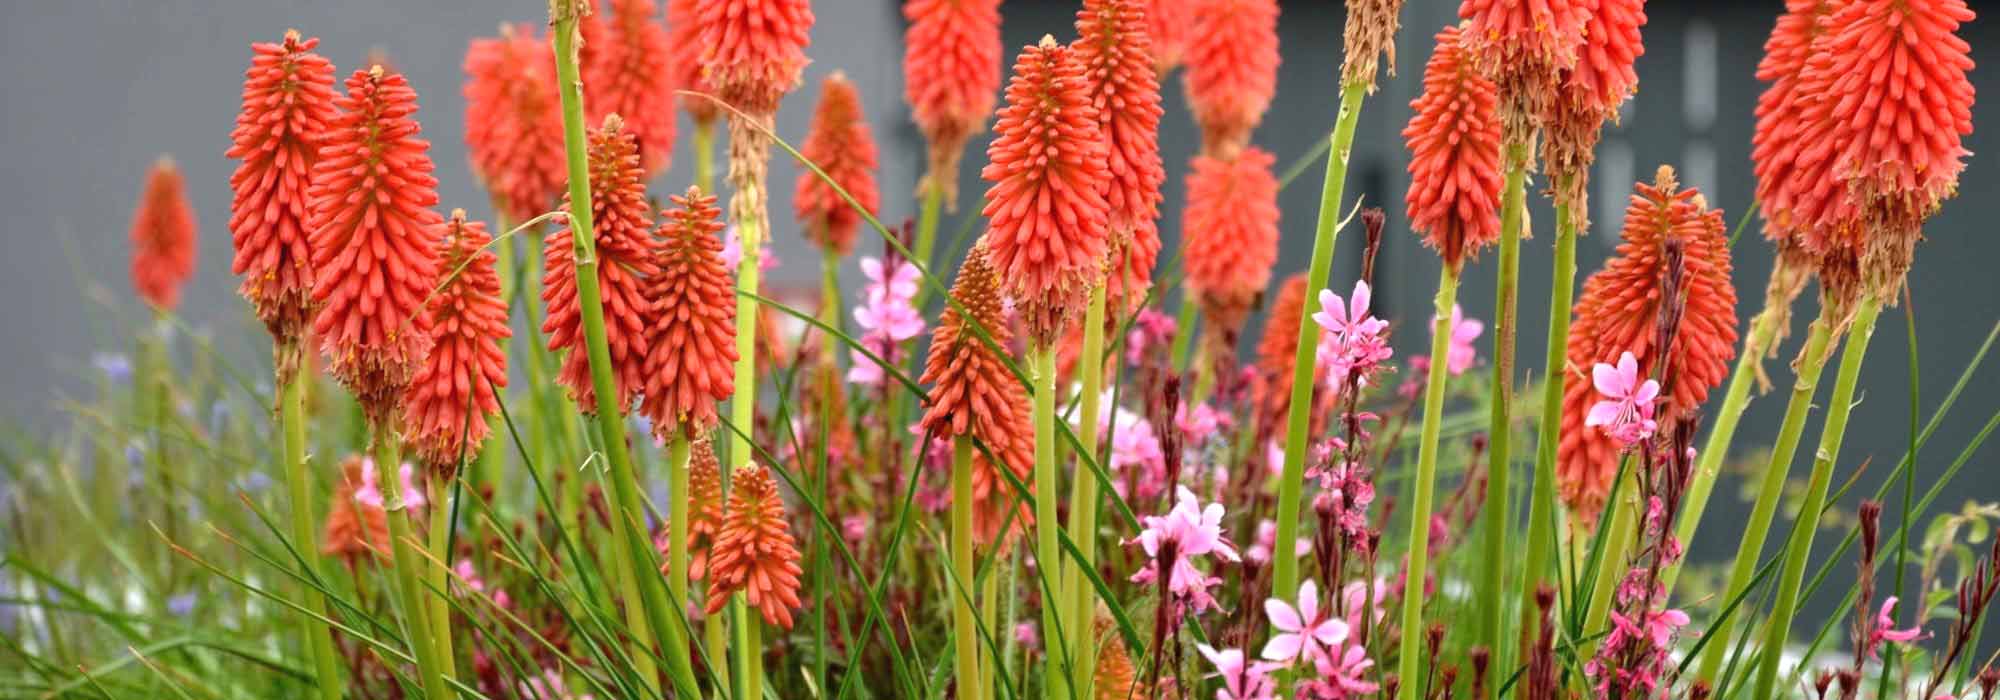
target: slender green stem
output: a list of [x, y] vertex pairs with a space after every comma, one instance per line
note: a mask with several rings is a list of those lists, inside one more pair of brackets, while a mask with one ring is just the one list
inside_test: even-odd
[[[831, 464], [832, 437], [839, 428], [834, 421], [845, 420], [837, 411], [840, 376], [838, 370], [836, 343], [831, 334], [821, 336], [820, 403], [816, 434], [821, 446], [816, 456], [810, 486], [817, 501], [827, 504]], [[826, 531], [815, 532], [810, 542], [808, 557], [811, 566], [814, 606], [817, 615], [829, 620], [834, 611], [829, 608], [830, 547], [826, 545]], [[840, 329], [840, 293], [838, 281], [839, 254], [829, 246], [822, 250], [822, 299], [819, 319], [830, 329]], [[826, 635], [829, 624], [814, 624], [814, 676], [820, 688], [828, 687], [830, 680], [828, 673], [829, 657]]]
[[1077, 369], [1081, 385], [1078, 443], [1079, 458], [1072, 474], [1068, 530], [1078, 549], [1080, 562], [1062, 578], [1064, 590], [1070, 605], [1068, 616], [1072, 627], [1082, 638], [1073, 642], [1073, 665], [1077, 696], [1092, 697], [1091, 685], [1094, 678], [1096, 644], [1090, 639], [1095, 609], [1095, 588], [1089, 584], [1084, 571], [1095, 566], [1097, 519], [1100, 502], [1098, 481], [1084, 460], [1095, 460], [1098, 453], [1100, 404], [1104, 377], [1103, 353], [1107, 297], [1106, 284], [1096, 284], [1091, 291], [1083, 328], [1084, 335]]
[[950, 535], [951, 558], [956, 582], [951, 595], [956, 656], [955, 676], [959, 698], [979, 698], [979, 643], [975, 614], [970, 599], [975, 573], [972, 530], [972, 468], [973, 446], [970, 438], [960, 437], [954, 441]]
[[688, 539], [691, 497], [690, 490], [690, 468], [691, 446], [688, 430], [684, 427], [674, 432], [668, 444], [668, 485], [669, 491], [667, 556], [664, 569], [669, 593], [668, 600], [675, 610], [684, 610], [687, 606], [689, 562]]
[[1764, 652], [1756, 677], [1756, 697], [1773, 697], [1782, 654], [1777, 653], [1787, 642], [1793, 617], [1797, 611], [1804, 572], [1850, 416], [1859, 375], [1881, 306], [1881, 300], [1872, 294], [1863, 297], [1856, 310], [1846, 340], [1804, 500], [1793, 528], [1778, 583], [1777, 596], [1763, 646]]
[[377, 425], [373, 430], [376, 471], [387, 513], [395, 584], [403, 613], [408, 647], [416, 658], [425, 698], [432, 700], [446, 700], [454, 695], [445, 685], [429, 619], [429, 607], [419, 575], [422, 568], [410, 522], [413, 515], [405, 506], [399, 474], [400, 456], [396, 438], [392, 431]]
[[[997, 554], [982, 584], [980, 611], [987, 629], [993, 634], [1000, 635], [999, 617], [1001, 604], [999, 598], [1002, 562]], [[994, 694], [993, 689], [1001, 663], [984, 645], [978, 645], [980, 677], [971, 700], [984, 700]], [[1006, 565], [1011, 572], [1011, 557]], [[1011, 635], [1004, 635], [1004, 639], [1011, 641]]]
[[[1917, 457], [1924, 437], [1919, 425], [1921, 406], [1919, 391], [1920, 380], [1914, 306], [1906, 306], [1905, 315], [1910, 360], [1909, 367], [1910, 399], [1910, 427], [1906, 457], [1913, 465]], [[1898, 543], [1894, 552], [1892, 596], [1903, 597], [1906, 572], [1906, 555], [1909, 549], [1909, 529], [1906, 525], [1898, 528], [1896, 536]], [[1901, 648], [1892, 642], [1884, 645], [1882, 652], [1882, 672], [1879, 679], [1877, 697], [1888, 697], [1892, 678], [1901, 665], [1900, 660]], [[1904, 475], [1901, 512], [1906, 524], [1911, 517], [1915, 475], [1915, 469], [1900, 469]]]
[[[1767, 533], [1784, 492], [1791, 463], [1802, 434], [1813, 397], [1832, 342], [1835, 321], [1823, 316], [1811, 324], [1804, 354], [1796, 364], [1796, 377], [1783, 422], [1770, 456], [1750, 518], [1741, 524], [1742, 540], [1733, 562], [1729, 580], [1719, 600], [1734, 600], [1740, 596], [1754, 575]], [[1744, 614], [1717, 620], [1695, 678], [1713, 685], [1727, 656], [1735, 624]]]
[[[941, 182], [932, 182], [925, 190], [917, 224], [915, 243], [912, 251], [918, 264], [928, 271], [931, 267], [937, 231], [943, 207], [945, 184]], [[921, 296], [916, 303], [921, 304]]]
[[[1602, 535], [1602, 548], [1592, 570], [1591, 593], [1582, 629], [1587, 636], [1604, 629], [1616, 587], [1624, 578], [1619, 572], [1625, 570], [1630, 549], [1633, 544], [1638, 508], [1638, 479], [1631, 456], [1627, 456], [1616, 484], [1616, 490], [1606, 503], [1606, 512], [1599, 517], [1609, 517]], [[1598, 640], [1593, 638], [1585, 643], [1580, 658], [1595, 658]]]
[[1037, 543], [1036, 558], [1043, 587], [1043, 638], [1047, 668], [1044, 674], [1048, 698], [1069, 697], [1071, 685], [1067, 667], [1069, 635], [1064, 633], [1059, 594], [1063, 558], [1059, 535], [1060, 523], [1056, 509], [1057, 469], [1055, 462], [1055, 384], [1055, 350], [1053, 345], [1042, 345], [1029, 350], [1034, 370], [1033, 414], [1035, 459], [1034, 481]]
[[757, 388], [756, 365], [756, 340], [759, 309], [755, 298], [759, 291], [761, 272], [759, 262], [762, 246], [762, 222], [739, 217], [736, 223], [743, 256], [738, 266], [736, 324], [736, 348], [738, 357], [734, 366], [734, 389], [731, 406], [731, 422], [738, 429], [730, 431], [729, 466], [733, 468], [749, 463], [753, 455], [750, 438], [755, 426]]
[[[1276, 518], [1276, 543], [1296, 542], [1299, 525], [1314, 373], [1319, 333], [1312, 316], [1319, 311], [1318, 291], [1327, 288], [1337, 239], [1339, 214], [1355, 130], [1367, 87], [1364, 82], [1352, 81], [1342, 84], [1340, 105], [1322, 190], [1313, 251], [1308, 271], [1305, 307], [1301, 315], [1293, 369], [1283, 469], [1279, 485]], [[1298, 581], [1298, 562], [1289, 546], [1279, 546], [1273, 554], [1273, 591], [1294, 591]], [[1449, 304], [1443, 310], [1448, 322]], [[1432, 356], [1443, 358], [1441, 351]]]
[[1177, 312], [1174, 338], [1170, 347], [1171, 366], [1177, 372], [1186, 370], [1187, 359], [1198, 316], [1198, 306], [1192, 298], [1187, 298], [1185, 294]]
[[[289, 492], [295, 546], [308, 579], [319, 580], [321, 569], [317, 539], [318, 522], [311, 492], [312, 484], [306, 462], [306, 445], [303, 368], [296, 367], [281, 387], [279, 413], [283, 443], [283, 465]], [[324, 700], [339, 700], [342, 685], [329, 627], [323, 620], [326, 610], [324, 595], [310, 585], [303, 593], [304, 604], [310, 613], [303, 622], [304, 645], [313, 658], [320, 697]], [[279, 354], [301, 359], [301, 346], [295, 343], [278, 349]]]
[[1448, 356], [1450, 337], [1450, 311], [1455, 301], [1458, 282], [1457, 272], [1447, 265], [1442, 271], [1435, 299], [1431, 357], [1436, 358], [1430, 365], [1425, 397], [1416, 478], [1410, 514], [1411, 518], [1407, 575], [1418, 594], [1405, 595], [1400, 629], [1404, 630], [1399, 655], [1399, 676], [1413, 681], [1402, 683], [1398, 693], [1399, 700], [1411, 700], [1419, 696], [1421, 683], [1417, 682], [1422, 657], [1424, 596], [1420, 594], [1427, 571], [1431, 513], [1448, 363], [1443, 360]]
[[714, 184], [715, 175], [714, 156], [715, 126], [712, 120], [708, 122], [696, 121], [694, 136], [695, 166], [695, 184], [704, 192], [712, 193], [716, 191]]
[[444, 672], [456, 676], [454, 644], [451, 634], [451, 606], [447, 596], [451, 555], [450, 550], [450, 492], [434, 473], [425, 483], [428, 494], [430, 524], [428, 529], [429, 559], [425, 572], [430, 588], [440, 593], [429, 597], [430, 608], [429, 613], [437, 659]]
[[741, 648], [739, 656], [741, 682], [739, 698], [761, 700], [764, 694], [764, 682], [762, 629], [763, 623], [760, 617], [743, 607], [746, 603], [744, 594], [737, 594], [738, 609], [743, 611], [739, 618]]
[[[1565, 366], [1574, 282], [1577, 229], [1573, 206], [1559, 197], [1556, 203], [1556, 235], [1548, 311], [1550, 320], [1546, 337], [1545, 382], [1536, 447], [1537, 453], [1530, 502], [1529, 525], [1522, 571], [1522, 588], [1517, 628], [1519, 659], [1527, 658], [1536, 622], [1537, 608], [1533, 603], [1536, 591], [1543, 583], [1551, 552], [1555, 528], [1556, 502], [1555, 463], [1564, 388], [1568, 375]], [[1558, 193], [1571, 189], [1564, 184], [1555, 188]]]
[[[1509, 505], [1511, 469], [1511, 409], [1513, 401], [1517, 314], [1519, 249], [1526, 218], [1525, 176], [1529, 155], [1526, 144], [1512, 146], [1506, 175], [1494, 315], [1492, 391], [1488, 432], [1488, 473], [1484, 512], [1484, 559], [1481, 563], [1480, 641], [1494, 654], [1503, 654], [1499, 642], [1503, 637], [1504, 581], [1509, 557], [1504, 554], [1512, 523]], [[1449, 358], [1433, 355], [1433, 362], [1442, 362]]]

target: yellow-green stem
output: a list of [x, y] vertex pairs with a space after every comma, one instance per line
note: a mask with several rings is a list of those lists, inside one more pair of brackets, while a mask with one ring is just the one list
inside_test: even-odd
[[380, 425], [372, 429], [375, 446], [376, 472], [386, 511], [390, 537], [391, 564], [395, 569], [393, 577], [403, 612], [407, 643], [416, 660], [425, 697], [431, 700], [446, 700], [454, 695], [445, 685], [429, 619], [429, 606], [420, 577], [423, 567], [410, 522], [414, 515], [406, 508], [400, 477], [400, 452], [394, 432]]
[[968, 437], [955, 438], [951, 476], [952, 490], [950, 533], [951, 557], [955, 580], [950, 594], [954, 622], [955, 676], [959, 697], [976, 700], [979, 696], [979, 641], [972, 603], [975, 569], [973, 549], [972, 467], [973, 445]]
[[427, 481], [430, 524], [428, 530], [429, 557], [425, 571], [431, 590], [436, 593], [429, 598], [430, 608], [429, 613], [437, 659], [443, 672], [449, 675], [456, 675], [454, 645], [451, 635], [450, 604], [447, 596], [451, 555], [450, 550], [450, 493], [441, 480], [432, 475]]
[[1778, 585], [1776, 600], [1768, 626], [1753, 697], [1773, 697], [1782, 655], [1778, 652], [1787, 642], [1792, 620], [1797, 611], [1804, 572], [1850, 416], [1859, 375], [1881, 306], [1880, 298], [1870, 293], [1861, 299], [1852, 319], [1827, 411], [1806, 494], [1792, 531]]
[[688, 536], [690, 512], [690, 469], [691, 445], [688, 431], [684, 427], [675, 431], [669, 441], [667, 454], [669, 499], [668, 512], [668, 546], [664, 572], [669, 593], [668, 600], [673, 610], [686, 610], [688, 598], [688, 571], [689, 563]]
[[1095, 474], [1086, 464], [1086, 460], [1095, 460], [1098, 453], [1100, 407], [1104, 372], [1103, 354], [1107, 297], [1106, 284], [1096, 284], [1091, 291], [1084, 321], [1082, 347], [1077, 366], [1081, 389], [1078, 435], [1078, 458], [1072, 475], [1068, 530], [1079, 552], [1079, 563], [1063, 577], [1064, 591], [1070, 606], [1067, 614], [1072, 628], [1084, 638], [1073, 641], [1073, 664], [1078, 697], [1092, 697], [1091, 687], [1094, 676], [1096, 644], [1090, 639], [1095, 608], [1095, 588], [1089, 584], [1084, 571], [1094, 566], [1099, 496], [1099, 484]]
[[1198, 316], [1198, 306], [1193, 299], [1184, 296], [1177, 312], [1174, 338], [1170, 347], [1170, 366], [1177, 372], [1184, 371], [1187, 366], [1187, 359]]
[[1039, 577], [1038, 588], [1042, 594], [1042, 633], [1047, 667], [1044, 674], [1047, 696], [1053, 698], [1070, 697], [1071, 681], [1067, 648], [1070, 640], [1063, 627], [1059, 591], [1063, 568], [1056, 503], [1058, 488], [1055, 460], [1056, 427], [1055, 396], [1055, 348], [1051, 345], [1039, 344], [1029, 350], [1034, 372], [1033, 414], [1035, 459], [1034, 482], [1037, 545], [1035, 551]]
[[[982, 586], [980, 610], [989, 633], [1008, 641], [1012, 636], [1002, 634], [999, 622], [1000, 606], [999, 592], [1002, 575], [1000, 567], [1004, 565], [1011, 569], [1011, 557], [1005, 557], [996, 553]], [[1000, 660], [982, 643], [979, 647], [979, 660], [980, 676], [975, 695], [971, 700], [983, 700], [993, 696], [997, 673], [1002, 664]], [[1003, 565], [1002, 558], [1009, 559]]]
[[714, 185], [714, 145], [716, 128], [713, 120], [705, 122], [696, 121], [693, 143], [695, 159], [695, 185], [706, 193], [716, 192]]
[[[933, 181], [926, 187], [919, 214], [914, 245], [912, 251], [918, 264], [928, 271], [933, 262], [932, 257], [935, 247], [936, 235], [943, 207], [944, 193], [947, 185], [940, 181]], [[916, 303], [921, 305], [921, 297]]]
[[1414, 495], [1411, 508], [1407, 580], [1412, 582], [1411, 594], [1405, 594], [1400, 629], [1405, 630], [1399, 655], [1399, 677], [1412, 680], [1401, 685], [1397, 694], [1400, 700], [1413, 700], [1422, 692], [1419, 671], [1423, 655], [1423, 605], [1426, 597], [1421, 594], [1429, 559], [1428, 544], [1445, 386], [1448, 377], [1446, 363], [1450, 339], [1450, 310], [1454, 303], [1459, 279], [1456, 271], [1447, 265], [1442, 269], [1434, 306], [1437, 318], [1433, 321], [1432, 359], [1427, 380]]
[[764, 682], [762, 629], [763, 621], [757, 614], [747, 611], [744, 594], [738, 594], [736, 601], [740, 610], [746, 610], [739, 616], [742, 646], [739, 656], [741, 667], [741, 693], [738, 697], [746, 699], [761, 699], [764, 694]]
[[[1513, 400], [1519, 245], [1526, 219], [1525, 174], [1529, 158], [1526, 144], [1510, 146], [1509, 166], [1506, 175], [1494, 314], [1492, 390], [1488, 436], [1488, 475], [1483, 515], [1485, 554], [1480, 573], [1479, 640], [1494, 654], [1504, 654], [1501, 648], [1505, 573], [1510, 557], [1504, 555], [1512, 523], [1510, 507], [1511, 449], [1511, 409]], [[1449, 358], [1432, 355], [1432, 362], [1447, 362]]]
[[754, 429], [757, 391], [756, 362], [756, 343], [758, 307], [754, 296], [760, 291], [760, 274], [759, 263], [762, 247], [761, 222], [740, 219], [736, 222], [742, 254], [738, 267], [736, 323], [736, 346], [738, 358], [734, 366], [734, 391], [731, 401], [731, 419], [734, 429], [730, 431], [729, 465], [733, 468], [749, 463], [753, 455], [750, 439]]
[[[1518, 602], [1517, 635], [1519, 640], [1517, 660], [1527, 658], [1538, 611], [1533, 602], [1537, 588], [1543, 584], [1555, 530], [1556, 503], [1555, 463], [1560, 430], [1561, 405], [1568, 372], [1564, 370], [1574, 281], [1577, 225], [1572, 204], [1559, 196], [1556, 203], [1556, 236], [1548, 311], [1550, 320], [1546, 337], [1547, 353], [1543, 367], [1547, 373], [1541, 410], [1535, 467], [1529, 506], [1529, 525], [1522, 571], [1522, 595]], [[1571, 191], [1566, 183], [1559, 183], [1556, 192]]]
[[[1340, 105], [1324, 180], [1312, 256], [1308, 269], [1306, 302], [1301, 317], [1295, 354], [1285, 445], [1285, 456], [1276, 509], [1276, 542], [1287, 543], [1297, 541], [1311, 410], [1311, 397], [1320, 329], [1311, 317], [1319, 311], [1317, 290], [1327, 289], [1337, 238], [1339, 212], [1354, 135], [1367, 85], [1362, 81], [1350, 81], [1342, 84]], [[1291, 591], [1297, 587], [1298, 562], [1289, 546], [1280, 546], [1273, 555], [1273, 591]], [[1450, 305], [1446, 305], [1443, 312], [1448, 318]]]
[[[1725, 590], [1717, 599], [1724, 605], [1742, 595], [1755, 571], [1771, 522], [1784, 493], [1790, 466], [1801, 438], [1820, 374], [1828, 358], [1836, 320], [1822, 316], [1811, 324], [1804, 353], [1795, 364], [1795, 381], [1782, 425], [1763, 473], [1763, 479], [1749, 519], [1741, 524], [1742, 539]], [[1713, 685], [1732, 646], [1732, 633], [1739, 620], [1750, 613], [1740, 606], [1733, 615], [1715, 622], [1695, 679]]]
[[[312, 482], [306, 462], [306, 442], [304, 404], [304, 367], [295, 367], [281, 387], [279, 413], [283, 444], [283, 466], [290, 497], [294, 544], [308, 580], [322, 580], [317, 533], [318, 522], [311, 492]], [[319, 695], [323, 700], [339, 700], [342, 684], [329, 626], [322, 620], [326, 613], [325, 597], [315, 588], [308, 585], [302, 595], [310, 615], [305, 615], [302, 626], [304, 646], [313, 658]], [[302, 364], [301, 346], [295, 343], [277, 350], [281, 356], [289, 354], [296, 359], [294, 364]]]
[[[1593, 570], [1592, 593], [1587, 609], [1583, 629], [1587, 636], [1604, 629], [1616, 587], [1624, 577], [1621, 573], [1626, 570], [1627, 558], [1633, 544], [1639, 495], [1637, 488], [1638, 481], [1633, 460], [1628, 456], [1624, 461], [1615, 493], [1606, 501], [1606, 512], [1599, 516], [1611, 518], [1605, 526], [1599, 557]], [[1595, 658], [1598, 639], [1593, 637], [1585, 643], [1581, 658]]]

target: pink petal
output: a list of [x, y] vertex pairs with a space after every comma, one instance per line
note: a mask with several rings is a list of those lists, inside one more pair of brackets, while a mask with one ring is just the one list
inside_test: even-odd
[[1587, 414], [1585, 422], [1586, 427], [1597, 427], [1611, 424], [1616, 418], [1620, 409], [1620, 403], [1616, 401], [1606, 400], [1597, 402], [1592, 406]]
[[1296, 659], [1299, 655], [1304, 638], [1297, 634], [1280, 634], [1272, 637], [1260, 653], [1266, 659], [1282, 661]]
[[1292, 606], [1279, 599], [1271, 598], [1265, 602], [1265, 610], [1272, 627], [1287, 632], [1298, 632], [1304, 627], [1299, 614]]
[[1593, 384], [1599, 394], [1609, 397], [1622, 398], [1630, 392], [1630, 385], [1612, 364], [1597, 363], [1592, 369]]

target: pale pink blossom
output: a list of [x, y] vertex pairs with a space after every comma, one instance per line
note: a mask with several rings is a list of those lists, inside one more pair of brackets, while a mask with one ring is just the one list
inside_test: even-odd
[[1289, 664], [1302, 660], [1308, 660], [1317, 663], [1347, 639], [1349, 628], [1345, 621], [1322, 613], [1318, 597], [1318, 590], [1314, 581], [1308, 580], [1300, 585], [1297, 607], [1278, 598], [1267, 599], [1264, 608], [1271, 625], [1277, 632], [1269, 640], [1260, 655], [1267, 660]]
[[1884, 642], [1906, 643], [1927, 637], [1919, 625], [1904, 629], [1895, 629], [1893, 611], [1898, 602], [1897, 596], [1889, 596], [1883, 602], [1870, 629], [1869, 637], [1866, 641], [1866, 653], [1872, 659], [1879, 659], [1878, 652]]
[[[1261, 564], [1268, 563], [1275, 548], [1276, 534], [1276, 523], [1269, 519], [1263, 519], [1258, 522], [1256, 542], [1244, 551], [1244, 556], [1251, 561]], [[1295, 539], [1294, 550], [1294, 557], [1304, 557], [1312, 552], [1312, 542], [1310, 538], [1300, 537]]]
[[1352, 378], [1361, 386], [1367, 386], [1370, 378], [1392, 354], [1383, 333], [1389, 327], [1387, 322], [1369, 315], [1371, 292], [1366, 281], [1358, 281], [1349, 298], [1344, 300], [1330, 290], [1323, 289], [1318, 293], [1321, 309], [1311, 317], [1323, 329], [1316, 361], [1326, 373], [1326, 382], [1331, 389], [1338, 391]]
[[[863, 331], [859, 342], [885, 361], [893, 364], [900, 361], [902, 344], [923, 333], [926, 322], [911, 302], [918, 289], [919, 270], [907, 261], [897, 261], [892, 268], [885, 268], [881, 260], [871, 257], [860, 259], [860, 266], [868, 282], [863, 289], [863, 304], [852, 311], [854, 320]], [[850, 382], [878, 387], [886, 380], [883, 366], [857, 348], [851, 351], [852, 364], [847, 377]]]
[[[738, 268], [743, 257], [741, 240], [737, 234], [736, 226], [730, 225], [724, 234], [724, 246], [719, 256], [725, 268], [734, 273]], [[767, 240], [760, 248], [759, 271], [764, 272], [774, 269], [779, 263]]]
[[[1362, 626], [1362, 609], [1369, 607], [1369, 583], [1365, 581], [1351, 581], [1342, 588], [1342, 608], [1345, 620], [1350, 629]], [[1372, 611], [1368, 625], [1372, 626], [1381, 622], [1387, 614], [1385, 603], [1387, 584], [1382, 578], [1378, 577], [1373, 581], [1374, 595]]]
[[1624, 352], [1615, 366], [1598, 362], [1593, 369], [1593, 382], [1596, 389], [1604, 398], [1590, 408], [1585, 421], [1586, 427], [1601, 427], [1610, 436], [1629, 447], [1649, 437], [1658, 428], [1654, 418], [1654, 403], [1660, 391], [1659, 383], [1651, 378], [1640, 382], [1637, 361], [1631, 352]]
[[[379, 478], [374, 460], [366, 457], [362, 458], [361, 482], [352, 495], [356, 503], [375, 508], [384, 508], [384, 498], [380, 489]], [[399, 471], [403, 492], [403, 507], [408, 508], [421, 508], [427, 505], [427, 500], [422, 489], [415, 484], [415, 469], [410, 463], [403, 463]]]
[[1483, 333], [1484, 323], [1477, 319], [1469, 319], [1464, 317], [1460, 306], [1454, 304], [1452, 308], [1449, 329], [1449, 350], [1447, 356], [1447, 370], [1451, 376], [1461, 375], [1475, 363], [1477, 355], [1473, 342]]
[[1233, 562], [1241, 559], [1222, 531], [1221, 522], [1225, 513], [1223, 504], [1213, 502], [1204, 507], [1191, 490], [1184, 486], [1177, 492], [1177, 502], [1166, 515], [1142, 517], [1144, 528], [1137, 539], [1125, 543], [1138, 543], [1149, 558], [1147, 565], [1129, 579], [1135, 583], [1150, 583], [1158, 580], [1163, 568], [1168, 571], [1167, 590], [1179, 603], [1189, 606], [1197, 613], [1215, 604], [1208, 590], [1221, 582], [1221, 578], [1211, 576], [1194, 565], [1200, 557], [1214, 557]]
[[1378, 684], [1368, 681], [1366, 675], [1373, 664], [1364, 647], [1350, 641], [1315, 661], [1315, 669], [1320, 677], [1315, 683], [1318, 698], [1359, 698], [1380, 690]]
[[1126, 341], [1126, 360], [1129, 364], [1138, 365], [1142, 363], [1145, 353], [1149, 348], [1170, 343], [1176, 332], [1177, 326], [1174, 318], [1151, 308], [1141, 310], [1133, 320]]
[[1207, 403], [1202, 403], [1191, 407], [1184, 402], [1176, 409], [1176, 424], [1183, 432], [1187, 440], [1187, 444], [1198, 445], [1215, 435], [1218, 430], [1229, 422], [1229, 416], [1217, 410]]
[[1275, 685], [1270, 675], [1279, 666], [1262, 662], [1247, 662], [1243, 650], [1234, 648], [1219, 650], [1206, 644], [1197, 644], [1198, 651], [1216, 668], [1216, 675], [1222, 682], [1223, 687], [1216, 691], [1215, 700], [1274, 700], [1276, 691]]

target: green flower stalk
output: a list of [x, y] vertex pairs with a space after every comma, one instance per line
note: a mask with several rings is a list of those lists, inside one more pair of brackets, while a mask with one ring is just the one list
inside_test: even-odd
[[973, 444], [970, 438], [962, 437], [953, 440], [953, 457], [951, 477], [952, 493], [950, 520], [950, 552], [955, 581], [951, 593], [955, 651], [955, 677], [960, 697], [976, 700], [982, 696], [980, 685], [979, 641], [975, 613], [969, 599], [973, 594], [975, 567], [973, 547], [973, 496], [972, 473]]
[[1564, 391], [1569, 372], [1561, 370], [1566, 360], [1576, 264], [1577, 207], [1560, 197], [1556, 204], [1556, 232], [1549, 303], [1549, 325], [1546, 339], [1547, 353], [1543, 367], [1551, 369], [1545, 381], [1537, 442], [1537, 451], [1530, 503], [1526, 553], [1523, 557], [1522, 591], [1517, 628], [1520, 644], [1520, 659], [1529, 658], [1538, 613], [1534, 600], [1537, 588], [1543, 584], [1555, 534], [1557, 500], [1556, 465]]
[[[1078, 563], [1064, 574], [1062, 589], [1069, 608], [1066, 615], [1080, 635], [1092, 627], [1088, 622], [1095, 618], [1096, 592], [1082, 573], [1095, 567], [1097, 519], [1100, 500], [1098, 479], [1087, 463], [1098, 459], [1099, 427], [1104, 369], [1103, 355], [1107, 297], [1106, 284], [1093, 285], [1083, 324], [1083, 341], [1077, 367], [1081, 388], [1078, 434], [1078, 459], [1072, 475], [1067, 528], [1079, 551]], [[1089, 636], [1072, 642], [1079, 696], [1090, 697], [1097, 644]]]
[[[1448, 362], [1444, 361], [1449, 353], [1451, 308], [1455, 302], [1459, 279], [1455, 267], [1447, 264], [1441, 273], [1434, 304], [1436, 318], [1433, 323], [1432, 358], [1426, 385], [1415, 488], [1412, 502], [1407, 575], [1411, 593], [1404, 596], [1400, 630], [1422, 630], [1425, 596], [1421, 594], [1428, 568], [1431, 515]], [[1420, 679], [1420, 665], [1425, 655], [1421, 651], [1422, 635], [1404, 634], [1399, 655], [1399, 677], [1410, 679]], [[1418, 697], [1420, 682], [1403, 683], [1397, 697], [1408, 700]]]
[[394, 582], [403, 616], [406, 637], [419, 670], [424, 696], [430, 700], [447, 700], [455, 695], [446, 687], [430, 610], [419, 572], [424, 570], [418, 544], [409, 522], [413, 516], [406, 506], [399, 475], [401, 460], [397, 437], [388, 429], [378, 425], [372, 430], [376, 467], [390, 534]]
[[[1517, 315], [1519, 247], [1526, 221], [1526, 171], [1530, 160], [1527, 143], [1509, 145], [1508, 168], [1502, 188], [1503, 197], [1498, 279], [1496, 285], [1492, 388], [1488, 440], [1488, 471], [1484, 513], [1484, 558], [1480, 569], [1479, 642], [1497, 654], [1502, 632], [1503, 593], [1508, 557], [1504, 552], [1512, 524], [1510, 509], [1511, 445]], [[1446, 360], [1443, 356], [1433, 354], [1433, 363]]]
[[[283, 444], [283, 468], [291, 503], [292, 535], [306, 578], [320, 581], [321, 564], [316, 531], [318, 521], [312, 504], [311, 483], [306, 457], [305, 386], [308, 378], [296, 371], [302, 357], [302, 348], [295, 342], [287, 346], [282, 344], [277, 351], [280, 358], [289, 358], [293, 371], [281, 378], [279, 413]], [[340, 676], [329, 625], [323, 620], [326, 614], [325, 596], [309, 585], [302, 598], [310, 614], [305, 623], [306, 647], [313, 659], [320, 696], [323, 700], [338, 700], [341, 695]]]

